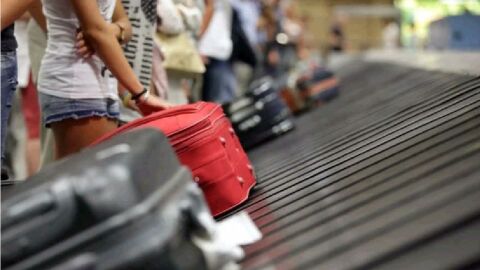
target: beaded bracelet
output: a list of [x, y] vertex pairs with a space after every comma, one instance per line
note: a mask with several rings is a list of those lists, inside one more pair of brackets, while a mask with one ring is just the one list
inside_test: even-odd
[[120, 97], [122, 102], [125, 107], [129, 107], [130, 103], [130, 102], [132, 99], [132, 94], [127, 91], [125, 91]]

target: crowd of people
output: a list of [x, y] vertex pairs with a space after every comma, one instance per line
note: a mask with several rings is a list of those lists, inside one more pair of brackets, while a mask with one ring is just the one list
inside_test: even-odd
[[112, 131], [122, 124], [152, 112], [200, 100], [222, 103], [231, 101], [242, 92], [251, 80], [262, 75], [280, 76], [287, 66], [299, 59], [308, 57], [307, 18], [300, 18], [290, 0], [55, 0], [28, 0], [22, 1], [2, 0], [1, 68], [2, 86], [1, 100], [2, 180], [10, 178], [5, 155], [9, 116], [17, 88], [21, 92], [22, 112], [27, 128], [28, 174], [38, 171], [40, 151], [44, 152], [42, 164], [48, 162], [50, 152], [53, 160], [60, 159], [81, 150], [103, 135]]

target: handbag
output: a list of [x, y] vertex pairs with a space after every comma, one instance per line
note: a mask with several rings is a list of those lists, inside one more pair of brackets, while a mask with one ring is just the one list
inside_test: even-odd
[[176, 35], [168, 35], [163, 33], [157, 32], [155, 37], [155, 41], [160, 47], [165, 58], [163, 64], [165, 69], [191, 75], [203, 74], [205, 71], [205, 66], [197, 50], [186, 31]]

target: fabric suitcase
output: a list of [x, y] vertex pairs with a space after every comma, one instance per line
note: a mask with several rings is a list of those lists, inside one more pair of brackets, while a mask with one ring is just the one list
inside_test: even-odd
[[268, 77], [264, 77], [253, 82], [250, 87], [249, 91], [243, 96], [230, 103], [224, 105], [224, 109], [231, 120], [234, 127], [244, 147], [250, 148], [270, 138], [279, 136], [293, 129], [294, 125], [290, 110], [280, 97], [273, 84], [273, 80]]
[[194, 104], [179, 106], [153, 114], [123, 126], [116, 131], [100, 139], [96, 143], [104, 141], [129, 130], [147, 127], [151, 127], [161, 130], [167, 135], [181, 162], [192, 170], [194, 179], [203, 191], [211, 211], [216, 216], [225, 212], [244, 202], [248, 197], [250, 189], [256, 184], [253, 168], [236, 135], [234, 130], [219, 104], [200, 102]]
[[308, 74], [305, 75], [298, 79], [297, 86], [301, 95], [304, 99], [308, 106], [312, 106], [318, 104], [324, 103], [329, 101], [336, 97], [339, 93], [339, 84], [338, 80], [333, 73], [329, 71], [322, 68], [317, 68]]
[[[200, 191], [191, 180], [189, 169], [180, 165], [166, 137], [156, 130], [146, 129], [124, 134], [66, 160], [54, 164], [25, 183], [15, 186], [2, 196], [2, 266], [7, 269], [217, 269], [224, 265], [232, 263], [234, 251], [219, 253], [214, 241], [215, 225]], [[204, 246], [205, 241], [211, 244], [208, 250]], [[8, 256], [10, 265], [3, 259]]]

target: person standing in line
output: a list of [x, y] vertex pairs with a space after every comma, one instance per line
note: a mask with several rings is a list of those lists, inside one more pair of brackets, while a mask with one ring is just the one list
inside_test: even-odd
[[[153, 58], [155, 54], [154, 33], [155, 35], [157, 17], [156, 11], [159, 0], [122, 0], [122, 3], [128, 16], [132, 29], [132, 38], [129, 43], [124, 44], [123, 49], [126, 57], [134, 72], [140, 79], [140, 81], [145, 88], [149, 88], [151, 84], [151, 79], [153, 74], [154, 64]], [[121, 123], [126, 123], [132, 121], [141, 117], [141, 114], [129, 105], [122, 102], [120, 109], [120, 119]], [[120, 85], [119, 92], [123, 100], [128, 100], [129, 92]], [[166, 85], [160, 87], [156, 86], [151, 89], [158, 95], [163, 98], [158, 88], [163, 89]], [[111, 80], [117, 80], [110, 74]], [[113, 86], [117, 85], [115, 81]]]
[[37, 16], [42, 11], [38, 8], [39, 0], [24, 0], [20, 1], [14, 0], [2, 0], [1, 3], [2, 8], [1, 11], [1, 97], [0, 95], [1, 103], [1, 123], [0, 132], [1, 142], [0, 146], [1, 158], [1, 180], [9, 180], [8, 170], [4, 167], [5, 155], [5, 142], [8, 126], [8, 121], [12, 105], [12, 98], [17, 85], [17, 54], [16, 56], [17, 43], [14, 34], [14, 21], [19, 18], [28, 10], [36, 20]]
[[242, 27], [247, 37], [252, 45], [257, 48], [259, 43], [258, 30], [258, 22], [260, 17], [261, 9], [261, 3], [257, 0], [231, 0], [232, 6], [237, 9], [239, 13], [240, 19], [242, 23]]
[[[245, 52], [248, 47], [253, 55], [255, 60], [254, 62], [237, 61], [233, 60], [234, 71], [236, 76], [238, 85], [237, 84], [238, 95], [242, 95], [248, 88], [250, 83], [260, 72], [258, 62], [261, 54], [258, 33], [258, 22], [260, 17], [261, 7], [259, 0], [231, 0], [231, 3], [234, 10], [234, 14], [232, 24], [239, 23], [248, 42], [249, 43], [239, 44], [235, 40], [235, 25], [233, 25], [232, 38], [236, 44], [232, 45], [234, 46], [232, 58], [235, 58], [235, 46], [245, 46], [240, 49]], [[235, 10], [237, 13], [237, 17], [235, 17]]]
[[340, 53], [345, 51], [345, 36], [343, 26], [343, 18], [339, 17], [340, 18], [335, 18], [335, 20], [332, 25], [331, 24], [330, 31], [329, 48], [331, 52]]
[[155, 96], [151, 95], [149, 90], [143, 87], [124, 55], [120, 45], [130, 31], [130, 25], [120, 0], [45, 0], [43, 9], [47, 20], [48, 30], [48, 38], [46, 52], [42, 60], [39, 76], [38, 87], [44, 124], [52, 129], [54, 135], [56, 148], [56, 160], [77, 152], [88, 146], [100, 137], [115, 130], [118, 125], [119, 109], [118, 94], [115, 88], [111, 86], [112, 81], [109, 77], [107, 70], [111, 72], [118, 80], [131, 94], [131, 98], [144, 113], [164, 109], [165, 105], [162, 100]]
[[234, 99], [237, 85], [233, 70], [232, 64], [229, 60], [231, 55], [233, 46], [231, 38], [232, 8], [229, 0], [215, 0], [213, 15], [209, 24], [199, 42], [199, 51], [203, 58], [206, 66], [206, 71], [203, 78], [202, 97], [203, 100], [221, 103], [229, 102]]
[[26, 162], [27, 175], [29, 176], [33, 174], [38, 170], [40, 162], [40, 108], [39, 108], [37, 92], [33, 79], [30, 59], [29, 54], [28, 36], [27, 29], [28, 25], [31, 20], [29, 13], [25, 13], [20, 20], [16, 20], [15, 34], [18, 44], [17, 56], [18, 60], [18, 86], [21, 96], [21, 111], [25, 125], [26, 130], [25, 149], [25, 155], [23, 156]]
[[[159, 20], [157, 28], [159, 33], [170, 37], [174, 37], [182, 34], [187, 36], [192, 46], [196, 47], [197, 43], [197, 39], [202, 25], [205, 8], [205, 2], [202, 0], [159, 0], [159, 4], [157, 8], [157, 13]], [[188, 103], [191, 90], [198, 82], [198, 78], [201, 74], [194, 73], [187, 70], [177, 70], [166, 67], [164, 76], [168, 81], [168, 87], [165, 88], [164, 94], [168, 102], [179, 105]], [[165, 54], [162, 52], [171, 50], [164, 50], [166, 46], [173, 46], [173, 44], [157, 44], [159, 53], [155, 54], [154, 64], [159, 64], [166, 58], [173, 57], [182, 58], [182, 55], [171, 55]], [[183, 59], [184, 62], [191, 67], [194, 63], [192, 57]], [[158, 82], [162, 80], [159, 76], [154, 82]]]
[[383, 46], [384, 49], [388, 50], [392, 50], [399, 49], [400, 45], [400, 28], [397, 22], [393, 19], [390, 19], [385, 21], [385, 25], [382, 32]]

